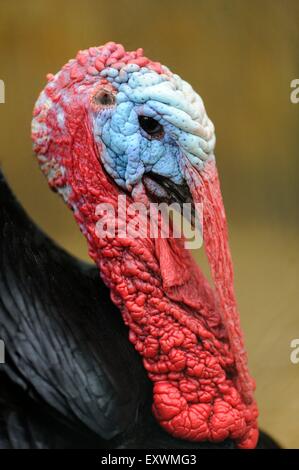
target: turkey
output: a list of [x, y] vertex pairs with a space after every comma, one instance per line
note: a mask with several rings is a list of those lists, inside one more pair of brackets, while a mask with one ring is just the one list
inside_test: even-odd
[[[202, 100], [188, 84], [164, 66], [145, 57], [142, 49], [127, 53], [121, 45], [110, 42], [103, 46], [81, 51], [55, 75], [48, 75], [48, 82], [35, 105], [32, 129], [34, 151], [51, 188], [65, 199], [87, 241], [90, 255], [96, 266], [83, 263], [62, 250], [34, 225], [16, 201], [2, 176], [0, 187], [1, 241], [0, 246], [0, 337], [6, 345], [5, 364], [1, 365], [0, 418], [0, 447], [5, 448], [236, 448], [275, 447], [274, 441], [258, 431], [254, 381], [249, 374], [233, 286], [232, 264], [228, 245], [226, 221], [214, 156], [215, 137], [213, 124], [207, 115]], [[152, 237], [146, 224], [149, 207], [154, 202], [191, 203], [193, 224], [199, 205], [203, 206], [202, 232], [213, 281], [210, 285], [186, 249], [182, 237], [176, 238], [172, 226], [168, 237]], [[132, 209], [134, 203], [147, 209], [137, 236]], [[113, 232], [98, 230], [112, 221], [116, 222]], [[155, 222], [160, 229], [164, 219], [160, 214]], [[125, 196], [125, 206], [120, 209], [119, 200]]]

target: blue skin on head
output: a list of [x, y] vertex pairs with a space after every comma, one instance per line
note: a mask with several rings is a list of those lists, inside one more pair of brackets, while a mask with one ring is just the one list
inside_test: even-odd
[[[179, 185], [184, 183], [184, 174], [182, 166], [183, 155], [187, 157], [199, 170], [203, 169], [205, 161], [213, 155], [215, 141], [214, 126], [207, 116], [202, 100], [193, 90], [191, 86], [176, 75], [171, 74], [165, 67], [165, 74], [159, 74], [145, 67], [141, 68], [134, 64], [128, 64], [119, 71], [112, 68], [106, 68], [101, 73], [111, 84], [116, 91], [114, 106], [103, 106], [99, 111], [94, 113], [93, 120], [94, 134], [97, 142], [102, 145], [101, 156], [105, 168], [119, 186], [130, 190], [135, 184], [139, 182], [144, 174], [151, 172], [167, 178], [175, 184]], [[139, 119], [141, 115], [154, 119], [161, 126], [162, 132], [156, 136], [149, 135], [141, 126]]]

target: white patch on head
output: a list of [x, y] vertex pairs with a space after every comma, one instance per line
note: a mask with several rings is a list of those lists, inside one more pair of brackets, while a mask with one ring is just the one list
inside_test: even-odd
[[139, 105], [145, 104], [164, 119], [174, 126], [173, 133], [177, 138], [179, 143], [184, 149], [186, 154], [190, 160], [194, 165], [199, 158], [202, 163], [206, 160], [213, 154], [215, 145], [215, 130], [212, 122], [208, 117], [202, 99], [193, 89], [190, 84], [183, 80], [177, 75], [173, 75], [168, 73], [162, 74], [157, 73], [148, 69], [143, 68], [130, 73], [129, 81], [118, 86], [120, 97], [120, 101], [128, 99]]

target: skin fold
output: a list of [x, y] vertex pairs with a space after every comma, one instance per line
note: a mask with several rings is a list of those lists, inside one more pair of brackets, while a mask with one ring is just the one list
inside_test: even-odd
[[[90, 256], [95, 262], [116, 306], [120, 309], [123, 319], [129, 330], [129, 339], [142, 357], [144, 366], [153, 384], [153, 412], [160, 425], [173, 436], [189, 440], [219, 442], [231, 437], [240, 448], [255, 448], [258, 439], [257, 408], [253, 395], [255, 385], [249, 374], [233, 286], [233, 273], [228, 241], [225, 215], [214, 156], [215, 137], [213, 125], [207, 115], [202, 101], [189, 84], [160, 64], [144, 57], [142, 49], [127, 53], [120, 44], [110, 43], [81, 51], [56, 74], [48, 76], [48, 83], [35, 105], [32, 132], [35, 153], [51, 187], [61, 194], [72, 211], [88, 243]], [[146, 231], [144, 237], [134, 238], [129, 230], [125, 238], [117, 232], [112, 236], [98, 237], [95, 226], [102, 215], [97, 210], [99, 203], [110, 203], [115, 210], [120, 224], [131, 215], [118, 213], [118, 195], [127, 194], [126, 204], [143, 201], [147, 206], [158, 187], [154, 185], [150, 196], [144, 178], [152, 174], [164, 179], [174, 186], [188, 185], [193, 201], [203, 203], [203, 237], [214, 285], [210, 286], [184, 246], [183, 240], [173, 237], [152, 239]], [[146, 132], [141, 124], [145, 117], [154, 119], [159, 129], [154, 136]]]

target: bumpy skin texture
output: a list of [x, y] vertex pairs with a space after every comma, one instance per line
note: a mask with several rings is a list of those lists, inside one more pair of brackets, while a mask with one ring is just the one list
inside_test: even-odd
[[[213, 152], [215, 143], [214, 128], [205, 111], [202, 101], [189, 85], [163, 66], [144, 57], [141, 49], [126, 53], [121, 45], [109, 43], [102, 47], [82, 51], [57, 74], [48, 76], [49, 82], [36, 104], [32, 129], [35, 152], [51, 187], [59, 191], [71, 208], [88, 242], [90, 255], [98, 265], [102, 278], [110, 289], [113, 302], [118, 306], [130, 331], [129, 338], [143, 358], [143, 363], [153, 384], [153, 412], [162, 427], [174, 436], [195, 441], [221, 441], [227, 438], [234, 439], [240, 448], [255, 448], [258, 437], [256, 404], [253, 397], [254, 384], [247, 370], [247, 363], [233, 288], [232, 264], [229, 251], [225, 216]], [[153, 239], [148, 236], [135, 239], [129, 229], [125, 238], [116, 235], [99, 238], [96, 233], [96, 223], [103, 214], [95, 212], [99, 202], [112, 204], [118, 217], [119, 227], [130, 214], [117, 213], [117, 198], [124, 190], [128, 193], [127, 204], [133, 201], [149, 202], [142, 178], [149, 171], [168, 178], [175, 184], [188, 183], [194, 201], [204, 203], [204, 240], [215, 288], [211, 288], [179, 239]], [[139, 127], [139, 115], [152, 117], [163, 126], [163, 135], [153, 140]], [[105, 103], [98, 99], [104, 92], [114, 99]]]

